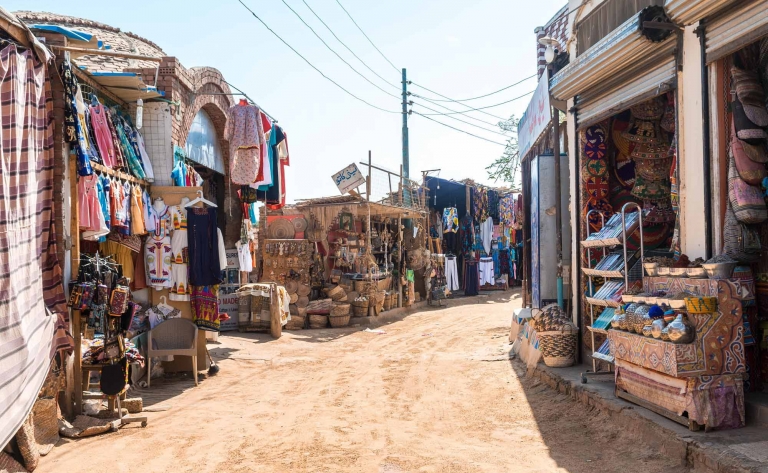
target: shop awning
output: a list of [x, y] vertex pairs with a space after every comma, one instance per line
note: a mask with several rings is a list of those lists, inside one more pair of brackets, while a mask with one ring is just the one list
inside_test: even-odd
[[685, 26], [694, 24], [703, 19], [711, 16], [724, 8], [734, 5], [738, 0], [666, 0], [664, 4], [665, 10], [671, 21], [680, 26]]
[[621, 83], [646, 74], [647, 70], [667, 60], [675, 47], [675, 35], [671, 34], [661, 42], [654, 42], [643, 33], [644, 12], [640, 12], [628, 20], [611, 33], [591, 47], [555, 75], [550, 81], [550, 93], [557, 100], [566, 100], [595, 88], [606, 90]]
[[29, 28], [33, 30], [38, 30], [56, 33], [60, 34], [66, 37], [71, 41], [76, 41], [71, 45], [82, 48], [93, 49], [100, 49], [103, 47], [103, 43], [94, 36], [86, 32], [58, 25], [40, 24], [29, 24]]
[[163, 97], [165, 92], [158, 91], [156, 87], [150, 86], [144, 83], [138, 74], [130, 72], [94, 72], [86, 71], [95, 81], [125, 102], [135, 102], [139, 99], [144, 100]]
[[768, 34], [768, 10], [765, 6], [765, 0], [756, 0], [742, 3], [739, 8], [735, 8], [712, 20], [707, 24], [705, 29], [707, 62], [713, 62], [742, 48]]
[[629, 108], [629, 107], [675, 88], [676, 74], [676, 65], [674, 56], [670, 54], [668, 58], [636, 78], [611, 89], [600, 88], [599, 90], [593, 89], [591, 94], [581, 94], [577, 97], [576, 104], [577, 111], [576, 116], [579, 129], [589, 126]]

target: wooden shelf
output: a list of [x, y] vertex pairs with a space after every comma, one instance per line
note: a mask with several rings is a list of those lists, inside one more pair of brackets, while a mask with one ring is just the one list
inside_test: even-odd
[[610, 307], [617, 308], [621, 306], [620, 302], [615, 301], [611, 300], [591, 298], [592, 297], [586, 297], [587, 302], [593, 305], [605, 307]]

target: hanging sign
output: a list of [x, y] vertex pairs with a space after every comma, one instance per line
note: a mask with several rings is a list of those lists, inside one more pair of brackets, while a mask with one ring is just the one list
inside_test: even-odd
[[538, 86], [525, 112], [521, 118], [518, 125], [518, 148], [521, 159], [525, 157], [541, 134], [548, 128], [551, 122], [551, 111], [548, 74], [546, 71], [540, 79]]
[[349, 191], [358, 187], [366, 182], [366, 180], [356, 165], [353, 163], [342, 170], [334, 174], [332, 178], [342, 195], [348, 193]]

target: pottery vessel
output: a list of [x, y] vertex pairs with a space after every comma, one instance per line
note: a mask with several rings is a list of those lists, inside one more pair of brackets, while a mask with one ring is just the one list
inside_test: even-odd
[[661, 338], [661, 335], [662, 331], [666, 326], [666, 322], [662, 319], [655, 319], [651, 325], [652, 329], [652, 336], [657, 339]]
[[695, 331], [691, 325], [684, 318], [683, 314], [678, 314], [675, 320], [668, 325], [669, 340], [675, 343], [680, 343], [680, 344], [692, 342], [695, 335]]
[[642, 335], [647, 337], [651, 337], [652, 335], [652, 325], [647, 325], [642, 328]]
[[669, 327], [667, 326], [663, 328], [660, 335], [661, 340], [665, 341], [669, 341], [670, 340], [669, 335]]
[[635, 309], [634, 318], [634, 332], [639, 334], [643, 334], [643, 330], [646, 325], [651, 325], [652, 321], [649, 314], [650, 306], [644, 305]]

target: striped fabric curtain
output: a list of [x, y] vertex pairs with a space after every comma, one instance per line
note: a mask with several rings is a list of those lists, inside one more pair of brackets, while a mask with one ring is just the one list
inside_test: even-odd
[[49, 370], [51, 359], [57, 349], [71, 349], [61, 272], [57, 259], [53, 221], [53, 104], [46, 64], [38, 60], [33, 52], [11, 44], [0, 51], [0, 123], [2, 127], [2, 151], [0, 161], [0, 448], [6, 445], [17, 431], [31, 410]]

